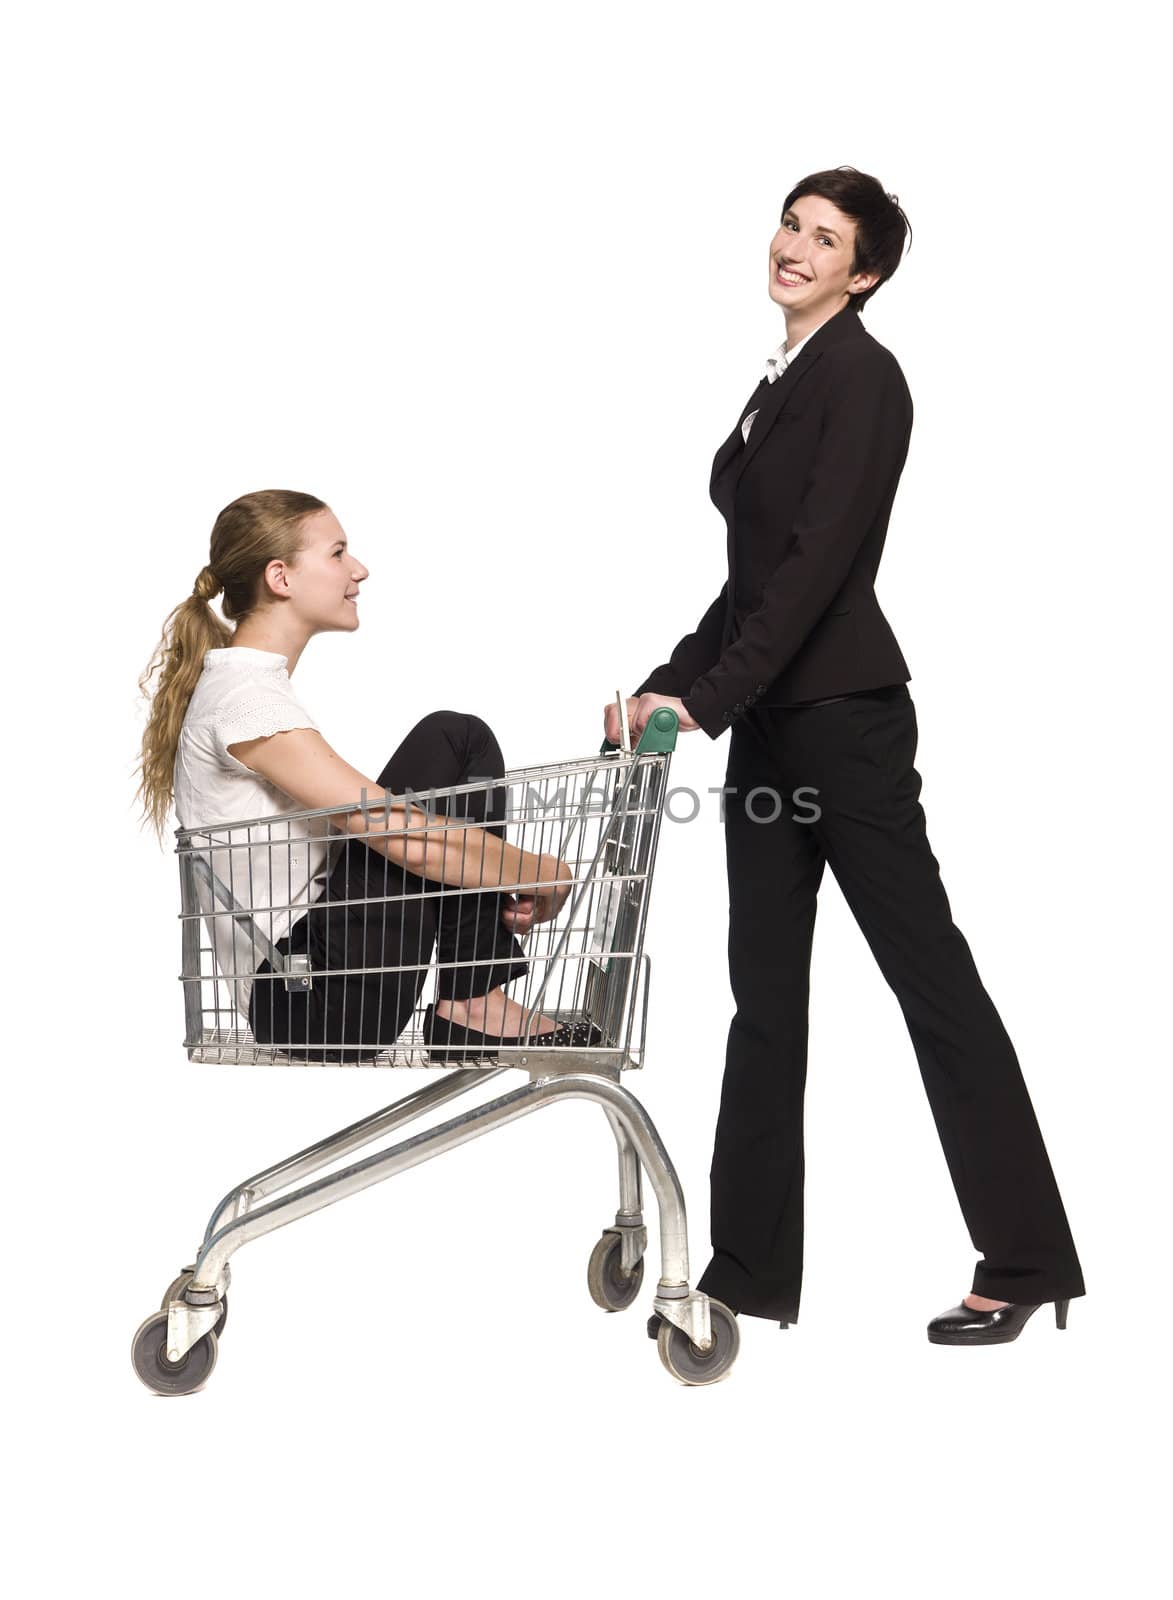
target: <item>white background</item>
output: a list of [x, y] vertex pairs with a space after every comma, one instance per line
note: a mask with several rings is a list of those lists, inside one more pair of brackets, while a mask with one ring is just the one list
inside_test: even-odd
[[[1164, 1441], [1154, 1403], [1166, 1342], [1165, 700], [1168, 222], [1156, 55], [1139, 7], [988, 6], [953, 16], [914, 6], [237, 4], [40, 6], [6, 30], [6, 682], [8, 689], [9, 1334], [21, 1531], [7, 1558], [23, 1595], [112, 1586], [122, 1595], [445, 1593], [484, 1584], [522, 1596], [699, 1589], [837, 1596], [864, 1584], [909, 1596], [1146, 1591]], [[664, 1373], [643, 1330], [659, 1259], [634, 1311], [605, 1317], [586, 1296], [585, 1259], [617, 1203], [613, 1143], [602, 1116], [582, 1103], [541, 1113], [253, 1246], [236, 1258], [230, 1322], [209, 1388], [187, 1401], [152, 1400], [130, 1372], [129, 1343], [230, 1183], [428, 1080], [426, 1075], [196, 1068], [182, 1056], [174, 859], [139, 828], [130, 797], [143, 713], [135, 686], [168, 612], [191, 588], [218, 508], [255, 487], [304, 488], [329, 500], [369, 568], [359, 633], [314, 641], [295, 680], [332, 744], [370, 774], [423, 712], [446, 705], [486, 716], [513, 766], [596, 750], [603, 700], [639, 681], [701, 613], [723, 580], [723, 525], [706, 498], [710, 459], [785, 328], [766, 292], [766, 252], [785, 192], [802, 175], [844, 161], [876, 174], [911, 216], [913, 249], [864, 318], [907, 375], [917, 419], [877, 588], [912, 669], [928, 830], [959, 925], [1016, 1044], [1063, 1192], [1089, 1288], [1059, 1335], [1041, 1311], [1016, 1344], [982, 1353], [929, 1347], [923, 1324], [969, 1289], [973, 1260], [899, 1010], [828, 874], [815, 943], [807, 1120], [807, 1268], [799, 1327], [742, 1319], [742, 1354], [727, 1383], [686, 1391]], [[646, 1071], [628, 1081], [654, 1117], [686, 1186], [695, 1277], [707, 1259], [707, 1174], [729, 1014], [721, 832], [709, 808], [693, 826], [665, 824], [649, 934], [655, 980]], [[722, 783], [727, 742], [684, 737], [672, 781], [701, 789]]]

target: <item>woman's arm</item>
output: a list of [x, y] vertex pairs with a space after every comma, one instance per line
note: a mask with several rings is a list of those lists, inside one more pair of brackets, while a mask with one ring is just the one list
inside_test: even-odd
[[[569, 867], [555, 856], [523, 852], [481, 826], [430, 815], [419, 807], [398, 803], [384, 809], [385, 819], [359, 808], [334, 822], [404, 869], [431, 880], [456, 885], [526, 891], [534, 896], [534, 922], [554, 918], [569, 892], [572, 876]], [[314, 729], [295, 729], [229, 745], [229, 754], [288, 795], [300, 808], [315, 809], [353, 804], [357, 809], [365, 792], [368, 807], [379, 809], [388, 792], [347, 763]]]

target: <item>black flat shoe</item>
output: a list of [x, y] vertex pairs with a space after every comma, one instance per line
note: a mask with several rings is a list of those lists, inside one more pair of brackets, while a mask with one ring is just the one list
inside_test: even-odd
[[606, 1043], [603, 1033], [590, 1022], [561, 1023], [553, 1030], [527, 1037], [487, 1035], [436, 1015], [433, 1004], [426, 1008], [421, 1030], [428, 1047], [430, 1061], [469, 1064], [477, 1060], [496, 1060], [495, 1051], [504, 1047], [549, 1048], [588, 1048]]
[[[1039, 1304], [1010, 1304], [992, 1311], [972, 1310], [963, 1302], [931, 1320], [926, 1330], [929, 1342], [948, 1345], [994, 1345], [1013, 1341], [1034, 1312], [1039, 1308]], [[1056, 1327], [1065, 1329], [1069, 1299], [1054, 1300]]]
[[[648, 1337], [654, 1340], [658, 1338], [659, 1330], [663, 1320], [658, 1312], [653, 1312], [647, 1323], [647, 1331]], [[790, 1325], [788, 1321], [780, 1321], [779, 1326], [787, 1329]], [[732, 1314], [736, 1317], [738, 1314], [735, 1310]]]

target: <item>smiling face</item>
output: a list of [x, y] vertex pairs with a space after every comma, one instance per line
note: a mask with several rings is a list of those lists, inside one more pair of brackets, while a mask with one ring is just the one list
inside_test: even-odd
[[357, 599], [360, 583], [369, 575], [368, 570], [349, 551], [344, 531], [332, 511], [324, 510], [308, 517], [301, 523], [302, 549], [293, 563], [272, 561], [266, 569], [265, 579], [271, 593], [281, 596], [305, 628], [307, 637], [326, 631], [352, 631], [358, 627]]
[[770, 243], [769, 296], [786, 311], [789, 343], [795, 342], [847, 305], [851, 294], [864, 291], [879, 281], [879, 274], [856, 273], [852, 270], [855, 242], [855, 224], [832, 203], [817, 195], [803, 195], [783, 214], [778, 231]]

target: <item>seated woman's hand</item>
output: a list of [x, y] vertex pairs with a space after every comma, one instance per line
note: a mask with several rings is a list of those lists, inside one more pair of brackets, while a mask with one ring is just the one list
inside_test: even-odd
[[539, 877], [548, 880], [555, 880], [535, 889], [520, 891], [510, 896], [501, 913], [502, 924], [512, 932], [519, 935], [527, 934], [534, 923], [552, 920], [557, 916], [570, 892], [573, 882], [573, 872], [566, 862], [552, 856], [544, 856], [540, 858]]
[[531, 893], [520, 892], [506, 896], [506, 902], [501, 911], [500, 919], [505, 928], [516, 936], [523, 937], [531, 931], [534, 921], [535, 896]]
[[574, 881], [572, 870], [567, 863], [554, 856], [549, 855], [541, 857], [541, 878], [547, 881], [529, 894], [533, 904], [532, 922], [542, 922], [552, 920], [557, 916], [569, 894]]

